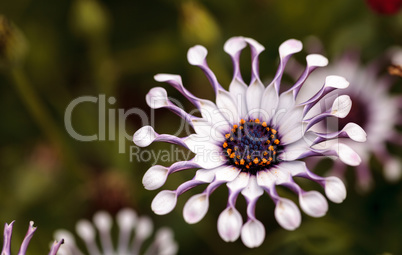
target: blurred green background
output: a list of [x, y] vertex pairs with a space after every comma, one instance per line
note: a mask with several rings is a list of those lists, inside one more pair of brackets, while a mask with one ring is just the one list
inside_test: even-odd
[[[140, 116], [133, 114], [119, 122], [119, 111], [134, 109], [138, 112], [151, 113], [145, 102], [145, 95], [152, 87], [163, 86], [189, 110], [191, 106], [173, 89], [152, 79], [156, 73], [172, 73], [182, 75], [185, 86], [199, 97], [213, 99], [213, 92], [201, 71], [187, 64], [186, 54], [189, 47], [199, 43], [209, 49], [208, 62], [226, 89], [231, 81], [232, 67], [229, 56], [223, 52], [223, 44], [229, 37], [241, 35], [254, 38], [267, 48], [261, 57], [261, 77], [266, 80], [275, 74], [278, 58], [278, 45], [289, 38], [304, 40], [313, 34], [322, 41], [329, 61], [348, 49], [360, 50], [363, 61], [368, 61], [384, 53], [389, 47], [402, 44], [402, 13], [386, 16], [372, 11], [363, 0], [334, 0], [330, 1], [308, 0], [223, 0], [217, 1], [153, 0], [149, 1], [75, 0], [16, 0], [0, 2], [0, 15], [4, 15], [11, 23], [1, 20], [0, 32], [9, 31], [0, 40], [0, 174], [0, 223], [15, 221], [12, 249], [16, 254], [30, 220], [34, 220], [38, 229], [30, 244], [28, 254], [42, 254], [47, 251], [56, 229], [65, 228], [74, 231], [76, 221], [82, 218], [91, 218], [95, 211], [102, 209], [114, 214], [121, 208], [127, 206], [133, 207], [139, 214], [152, 216], [156, 228], [168, 225], [174, 230], [181, 254], [402, 254], [402, 183], [387, 183], [381, 172], [381, 166], [373, 159], [372, 165], [375, 185], [371, 191], [363, 193], [356, 192], [353, 169], [348, 172], [348, 197], [341, 205], [331, 203], [327, 215], [318, 219], [303, 215], [302, 227], [292, 232], [280, 228], [274, 218], [272, 201], [266, 196], [257, 204], [257, 215], [266, 227], [267, 235], [262, 247], [250, 250], [239, 241], [227, 244], [219, 237], [216, 227], [217, 218], [226, 205], [227, 189], [223, 186], [213, 194], [208, 214], [199, 224], [187, 225], [181, 216], [184, 203], [195, 191], [187, 192], [181, 197], [175, 210], [166, 216], [157, 216], [150, 210], [150, 204], [157, 191], [145, 191], [141, 182], [142, 176], [153, 163], [130, 160], [131, 140], [124, 137], [124, 133], [131, 135], [144, 124]], [[103, 118], [99, 113], [100, 95], [105, 95], [106, 103], [106, 124], [110, 121], [110, 111], [116, 116], [113, 128], [107, 127], [105, 139], [85, 142], [74, 139], [67, 132], [64, 121], [65, 110], [71, 101], [82, 96], [90, 96], [99, 101], [79, 104], [73, 111], [72, 125], [77, 132], [84, 135], [100, 134], [98, 124]], [[180, 122], [178, 117], [164, 110], [157, 110], [155, 114], [155, 128], [158, 133], [174, 133]], [[173, 189], [193, 175], [195, 171], [187, 171], [170, 177], [164, 187]], [[157, 144], [148, 147], [154, 151], [171, 147]], [[245, 200], [239, 199], [239, 212], [245, 212]], [[305, 51], [296, 56], [303, 62]], [[320, 172], [324, 173], [327, 162], [323, 162]], [[246, 62], [244, 72], [250, 72]], [[172, 162], [157, 162], [166, 166]]]

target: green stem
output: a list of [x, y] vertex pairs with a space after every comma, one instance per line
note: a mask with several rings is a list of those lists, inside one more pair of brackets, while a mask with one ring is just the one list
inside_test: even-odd
[[49, 140], [58, 151], [62, 160], [66, 162], [68, 167], [78, 176], [82, 174], [78, 170], [77, 164], [69, 147], [66, 143], [61, 131], [52, 118], [51, 115], [31, 85], [24, 72], [20, 67], [16, 67], [11, 69], [11, 76], [13, 80], [16, 87], [18, 93], [21, 99], [29, 112], [36, 123], [42, 130]]

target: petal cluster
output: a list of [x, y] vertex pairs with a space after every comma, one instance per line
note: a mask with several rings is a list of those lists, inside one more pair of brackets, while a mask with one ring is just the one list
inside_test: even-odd
[[[135, 211], [126, 207], [118, 212], [115, 219], [118, 227], [118, 237], [116, 245], [113, 242], [113, 219], [111, 215], [104, 211], [100, 211], [95, 214], [93, 218], [93, 223], [87, 220], [81, 220], [76, 223], [76, 231], [79, 237], [84, 241], [88, 253], [84, 253], [78, 248], [73, 234], [67, 230], [61, 229], [56, 231], [54, 235], [57, 237], [63, 237], [66, 245], [62, 246], [61, 253], [66, 254], [74, 255], [87, 254], [93, 255], [98, 254], [142, 254], [142, 245], [153, 233], [153, 224], [150, 218], [146, 216], [138, 217]], [[143, 254], [152, 255], [150, 254], [161, 255], [172, 255], [176, 254], [178, 250], [178, 246], [174, 239], [172, 230], [165, 227], [157, 230], [153, 241], [145, 250]], [[99, 248], [97, 240], [100, 240], [100, 246]]]
[[[229, 191], [227, 207], [219, 216], [217, 225], [220, 236], [227, 242], [233, 242], [240, 237], [245, 245], [252, 248], [260, 246], [265, 238], [265, 227], [256, 217], [255, 210], [257, 201], [264, 193], [268, 194], [276, 205], [274, 214], [277, 221], [284, 229], [295, 230], [301, 224], [301, 214], [297, 205], [292, 201], [278, 195], [275, 187], [279, 185], [291, 189], [299, 198], [300, 208], [307, 214], [314, 217], [321, 217], [328, 211], [328, 202], [319, 191], [306, 191], [294, 181], [292, 177], [302, 177], [316, 182], [323, 187], [328, 199], [336, 203], [342, 202], [346, 196], [346, 190], [341, 180], [336, 177], [322, 177], [315, 174], [308, 169], [302, 159], [312, 156], [335, 156], [348, 165], [358, 165], [361, 160], [358, 154], [346, 144], [328, 142], [343, 137], [361, 142], [365, 141], [367, 135], [362, 128], [352, 123], [345, 130], [329, 133], [319, 133], [311, 130], [316, 124], [330, 117], [343, 118], [349, 113], [352, 103], [350, 97], [343, 95], [336, 97], [331, 106], [313, 115], [309, 114], [313, 107], [320, 104], [325, 95], [334, 90], [347, 88], [349, 84], [342, 76], [329, 76], [322, 80], [320, 89], [306, 100], [298, 101], [299, 91], [312, 71], [328, 64], [328, 60], [321, 55], [315, 54], [308, 55], [306, 59], [307, 66], [295, 83], [281, 93], [281, 82], [285, 67], [291, 56], [302, 50], [302, 43], [294, 39], [286, 40], [279, 48], [280, 64], [273, 79], [266, 87], [261, 81], [259, 71], [259, 57], [265, 48], [252, 38], [234, 37], [225, 42], [224, 50], [231, 57], [234, 69], [233, 76], [228, 91], [224, 89], [207, 63], [207, 49], [199, 45], [190, 48], [187, 55], [189, 63], [200, 68], [208, 78], [216, 95], [215, 102], [197, 97], [184, 87], [179, 75], [159, 74], [154, 77], [158, 82], [166, 82], [175, 88], [195, 106], [201, 117], [186, 112], [169, 100], [165, 89], [159, 87], [151, 89], [146, 98], [150, 108], [167, 108], [188, 122], [196, 133], [183, 137], [156, 133], [152, 126], [144, 126], [135, 133], [133, 139], [136, 145], [144, 147], [156, 141], [172, 143], [191, 150], [195, 155], [191, 160], [179, 161], [168, 167], [157, 165], [151, 167], [144, 176], [143, 183], [146, 189], [153, 190], [160, 188], [171, 173], [194, 168], [198, 168], [194, 177], [178, 186], [176, 190], [162, 190], [155, 197], [151, 206], [155, 214], [166, 214], [175, 208], [179, 196], [193, 187], [205, 184], [206, 188], [202, 193], [194, 195], [188, 200], [183, 209], [184, 220], [191, 224], [199, 222], [208, 211], [210, 195], [220, 186], [225, 184]], [[229, 152], [225, 152], [227, 144], [225, 139], [230, 139], [230, 132], [246, 121], [255, 123], [274, 131], [278, 151], [274, 151], [277, 159], [265, 160], [264, 155], [255, 158], [253, 172], [244, 167], [237, 167], [228, 157], [239, 157], [236, 164], [244, 164], [239, 155], [231, 152], [236, 149], [235, 141]], [[243, 80], [240, 69], [240, 54], [248, 45], [251, 51], [251, 79], [248, 84]], [[241, 132], [252, 137], [238, 141], [245, 141], [255, 152], [262, 148], [258, 133]], [[236, 210], [236, 201], [240, 193], [247, 201], [247, 219], [243, 223], [243, 216]], [[269, 144], [271, 141], [263, 140]]]

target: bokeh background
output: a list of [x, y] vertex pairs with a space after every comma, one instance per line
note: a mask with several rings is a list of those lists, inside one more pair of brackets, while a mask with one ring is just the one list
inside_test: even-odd
[[[348, 197], [342, 204], [330, 204], [327, 215], [317, 219], [304, 214], [301, 227], [294, 231], [287, 231], [279, 227], [274, 218], [272, 202], [267, 196], [257, 204], [257, 215], [266, 227], [266, 241], [257, 249], [248, 249], [239, 241], [227, 244], [219, 237], [216, 227], [217, 218], [226, 205], [227, 189], [221, 186], [212, 197], [209, 212], [199, 224], [189, 225], [182, 219], [182, 209], [185, 202], [195, 191], [187, 192], [181, 197], [175, 210], [168, 215], [158, 216], [151, 211], [150, 204], [157, 191], [144, 190], [140, 179], [153, 162], [139, 162], [130, 156], [131, 138], [126, 139], [124, 133], [131, 135], [144, 124], [144, 120], [134, 113], [119, 121], [119, 114], [131, 109], [155, 116], [154, 128], [160, 133], [174, 133], [180, 125], [180, 119], [168, 111], [160, 110], [151, 113], [145, 101], [145, 94], [154, 86], [164, 86], [170, 95], [183, 103], [185, 108], [191, 110], [190, 106], [175, 90], [152, 79], [156, 73], [173, 73], [182, 75], [185, 86], [199, 97], [213, 99], [213, 92], [202, 72], [187, 63], [186, 54], [189, 47], [199, 43], [209, 49], [208, 62], [226, 89], [231, 81], [232, 67], [229, 56], [223, 52], [223, 44], [229, 37], [241, 35], [254, 38], [267, 48], [260, 57], [262, 78], [268, 79], [275, 74], [278, 61], [278, 46], [287, 39], [294, 38], [305, 41], [312, 36], [319, 38], [330, 61], [347, 50], [355, 50], [360, 52], [363, 63], [381, 56], [389, 47], [402, 45], [402, 13], [381, 14], [369, 7], [364, 0], [335, 0], [329, 1], [307, 0], [222, 0], [218, 1], [174, 0], [130, 1], [93, 0], [16, 0], [0, 2], [0, 59], [0, 223], [15, 221], [12, 249], [16, 254], [30, 220], [34, 221], [38, 229], [30, 244], [28, 254], [42, 254], [48, 251], [55, 229], [62, 228], [74, 231], [76, 221], [82, 218], [91, 219], [94, 212], [104, 209], [114, 215], [120, 208], [130, 206], [140, 214], [152, 217], [155, 227], [168, 226], [174, 230], [180, 254], [402, 254], [402, 182], [387, 182], [382, 173], [382, 167], [374, 157], [371, 163], [375, 184], [368, 192], [361, 192], [355, 186], [355, 175], [352, 168], [348, 170], [347, 179]], [[74, 100], [83, 96], [91, 96], [99, 101], [79, 104], [74, 110], [71, 123], [77, 132], [84, 135], [100, 134], [100, 130], [106, 130], [105, 139], [84, 142], [76, 140], [67, 133], [64, 117], [67, 106]], [[191, 170], [170, 177], [164, 188], [173, 188], [194, 175]], [[106, 121], [114, 123], [112, 128], [103, 126], [99, 110], [102, 94], [106, 100]], [[156, 152], [171, 147], [164, 145], [150, 145], [149, 150]], [[323, 161], [316, 171], [323, 175], [330, 161]], [[390, 93], [400, 93], [400, 81], [396, 81]], [[250, 71], [248, 61], [243, 61], [246, 78]], [[244, 212], [245, 202], [239, 198], [239, 211]], [[390, 149], [396, 156], [402, 150], [395, 146]], [[302, 62], [306, 55], [305, 51], [295, 57]], [[158, 161], [159, 164], [168, 165], [173, 162]], [[111, 111], [117, 118], [112, 122]]]

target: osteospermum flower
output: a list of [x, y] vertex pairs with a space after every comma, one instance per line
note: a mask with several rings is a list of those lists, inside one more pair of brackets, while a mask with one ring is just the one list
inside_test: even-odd
[[[11, 247], [12, 230], [13, 230], [14, 221], [9, 224], [6, 223], [4, 229], [4, 233], [3, 248], [1, 254], [4, 255], [10, 255], [11, 253], [10, 249]], [[30, 241], [33, 235], [37, 228], [33, 226], [34, 222], [30, 221], [29, 227], [18, 252], [19, 255], [25, 255]], [[62, 240], [58, 242], [56, 241], [53, 243], [50, 250], [49, 255], [56, 255], [59, 249], [61, 244], [63, 244], [63, 239], [59, 239]]]
[[[127, 208], [119, 211], [116, 216], [116, 220], [118, 227], [118, 237], [117, 242], [114, 246], [113, 240], [116, 240], [112, 237], [113, 229], [113, 220], [110, 214], [104, 211], [96, 212], [93, 218], [93, 224], [87, 220], [81, 220], [76, 223], [76, 231], [79, 237], [84, 241], [88, 254], [93, 255], [98, 255], [102, 254], [106, 255], [115, 254], [125, 255], [129, 254], [134, 255], [140, 254], [153, 255], [172, 255], [177, 254], [178, 246], [173, 237], [173, 233], [171, 229], [165, 227], [157, 230], [154, 240], [146, 249], [142, 248], [143, 244], [153, 233], [153, 224], [150, 218], [146, 216], [138, 217], [134, 210]], [[60, 254], [73, 255], [81, 255], [83, 254], [77, 245], [73, 233], [62, 229], [55, 232], [55, 236], [64, 238], [65, 244], [60, 250]], [[101, 247], [97, 245], [99, 239]]]
[[[399, 158], [392, 155], [388, 150], [386, 144], [402, 141], [402, 136], [395, 128], [402, 120], [399, 112], [401, 107], [402, 97], [397, 95], [390, 95], [390, 87], [395, 79], [392, 79], [389, 74], [380, 75], [381, 65], [386, 61], [382, 60], [375, 61], [367, 66], [363, 66], [360, 62], [357, 54], [347, 53], [327, 67], [319, 70], [312, 75], [299, 94], [308, 97], [320, 88], [315, 83], [329, 74], [341, 74], [350, 81], [350, 86], [344, 90], [352, 99], [353, 105], [348, 116], [334, 123], [330, 121], [324, 125], [317, 125], [316, 129], [331, 129], [345, 128], [350, 121], [359, 124], [367, 133], [367, 141], [365, 144], [357, 143], [348, 139], [343, 142], [354, 148], [361, 158], [363, 162], [356, 169], [358, 187], [363, 190], [367, 190], [372, 185], [372, 175], [370, 169], [370, 158], [374, 155], [381, 163], [383, 167], [385, 177], [391, 181], [395, 181], [400, 178], [402, 171], [402, 164]], [[334, 174], [341, 177], [345, 176], [346, 165], [335, 163], [332, 170]], [[330, 92], [324, 99], [335, 97], [334, 92]], [[401, 52], [393, 50], [394, 56], [399, 56]], [[319, 109], [313, 109], [312, 111], [319, 111]]]
[[[298, 195], [300, 206], [305, 213], [314, 217], [324, 216], [329, 206], [323, 195], [317, 191], [305, 191], [292, 178], [296, 176], [306, 178], [318, 183], [324, 187], [327, 198], [336, 203], [342, 202], [346, 196], [345, 186], [338, 177], [320, 177], [308, 170], [305, 164], [301, 159], [312, 156], [337, 156], [348, 165], [358, 165], [361, 158], [346, 144], [336, 144], [329, 148], [324, 147], [326, 141], [340, 137], [348, 137], [355, 140], [364, 141], [367, 134], [357, 125], [352, 123], [345, 129], [331, 133], [316, 133], [309, 130], [313, 125], [330, 116], [344, 118], [348, 113], [352, 103], [348, 96], [340, 96], [334, 100], [332, 107], [308, 119], [304, 118], [310, 109], [319, 102], [321, 98], [331, 91], [340, 88], [345, 88], [350, 84], [341, 76], [329, 76], [319, 83], [324, 85], [314, 96], [301, 103], [295, 103], [300, 89], [311, 72], [318, 67], [327, 65], [327, 58], [317, 54], [307, 55], [307, 68], [291, 88], [280, 94], [281, 80], [285, 66], [291, 56], [302, 49], [301, 41], [292, 39], [285, 42], [279, 47], [280, 64], [275, 76], [271, 83], [265, 88], [259, 77], [259, 55], [265, 48], [252, 38], [234, 37], [226, 42], [224, 49], [232, 59], [234, 67], [234, 75], [228, 91], [224, 89], [208, 66], [206, 61], [207, 51], [204, 47], [198, 45], [189, 49], [187, 57], [190, 64], [200, 67], [208, 78], [216, 94], [216, 102], [198, 98], [184, 88], [180, 75], [159, 74], [154, 77], [158, 82], [167, 82], [179, 91], [199, 110], [201, 117], [197, 117], [187, 113], [169, 100], [165, 89], [158, 87], [151, 89], [145, 98], [150, 108], [167, 108], [186, 120], [196, 132], [184, 138], [156, 133], [151, 126], [144, 126], [134, 134], [134, 142], [139, 146], [147, 146], [156, 140], [180, 145], [191, 150], [196, 155], [192, 159], [175, 163], [169, 167], [157, 165], [151, 167], [143, 177], [143, 183], [146, 189], [154, 190], [162, 186], [169, 175], [175, 172], [192, 168], [198, 168], [193, 179], [183, 183], [174, 191], [164, 190], [157, 194], [152, 203], [152, 209], [157, 214], [167, 214], [175, 207], [178, 196], [197, 185], [208, 184], [204, 192], [191, 197], [184, 206], [183, 215], [186, 222], [195, 223], [201, 220], [208, 211], [210, 194], [222, 184], [226, 184], [229, 190], [229, 196], [226, 209], [219, 215], [217, 227], [221, 238], [227, 242], [237, 240], [240, 235], [244, 244], [249, 247], [258, 247], [265, 239], [265, 228], [255, 215], [255, 207], [258, 199], [265, 191], [275, 203], [275, 218], [284, 229], [293, 230], [301, 224], [301, 215], [297, 206], [289, 199], [279, 196], [276, 190], [277, 185], [285, 186]], [[248, 44], [251, 48], [252, 62], [252, 72], [250, 85], [246, 85], [241, 76], [239, 60], [241, 52]], [[235, 207], [237, 198], [240, 193], [245, 197], [247, 204], [247, 221], [243, 224], [242, 216]]]

